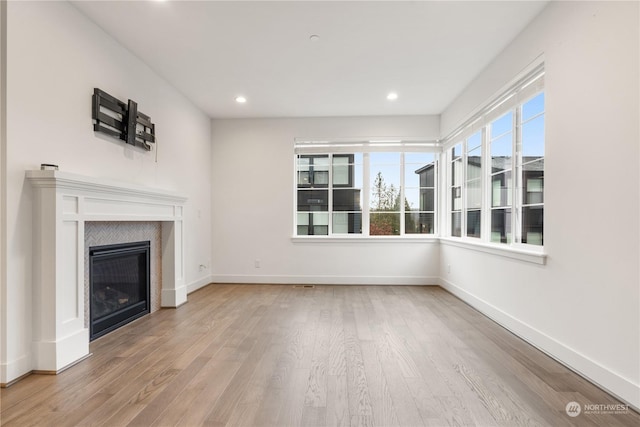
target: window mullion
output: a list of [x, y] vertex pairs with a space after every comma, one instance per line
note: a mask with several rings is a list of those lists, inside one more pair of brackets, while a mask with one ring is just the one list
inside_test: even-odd
[[461, 237], [467, 237], [467, 227], [468, 205], [467, 201], [468, 195], [467, 169], [468, 163], [468, 148], [467, 137], [462, 141], [461, 154], [462, 161], [461, 170], [462, 168], [461, 175], [461, 221]]
[[447, 185], [446, 189], [447, 197], [445, 211], [446, 209], [447, 223], [447, 233], [449, 236], [453, 236], [453, 218], [451, 214], [453, 211], [453, 203], [454, 199], [452, 190], [454, 183], [453, 171], [454, 169], [453, 163], [454, 155], [452, 151], [448, 149], [447, 156]]
[[370, 184], [370, 157], [369, 153], [363, 153], [363, 190], [362, 199], [362, 236], [370, 236], [370, 195], [371, 191]]
[[328, 183], [327, 187], [328, 191], [328, 217], [329, 215], [328, 222], [328, 234], [329, 236], [333, 235], [333, 154], [329, 154], [328, 177]]
[[300, 175], [299, 166], [299, 155], [294, 155], [294, 167], [293, 165], [294, 173], [294, 186], [293, 190], [294, 202], [293, 211], [294, 219], [293, 232], [293, 236], [298, 235], [298, 219], [299, 189], [299, 173]]
[[450, 189], [452, 180], [451, 173], [451, 148], [444, 150], [441, 158], [442, 162], [442, 167], [440, 172], [443, 174], [442, 186], [440, 187], [442, 204], [440, 214], [442, 220], [440, 224], [441, 228], [441, 232], [443, 236], [451, 237], [451, 222], [450, 213], [452, 204], [451, 200], [452, 198]]
[[454, 236], [453, 229], [453, 217], [452, 213], [454, 212], [453, 205], [454, 198], [453, 193], [454, 178], [453, 173], [454, 168], [453, 163], [454, 155], [451, 147], [446, 152], [446, 163], [447, 171], [446, 169], [445, 200], [444, 214], [446, 218], [446, 235], [452, 237]]
[[445, 150], [443, 149], [440, 157], [442, 167], [440, 169], [439, 174], [442, 174], [442, 181], [440, 184], [440, 192], [439, 196], [442, 203], [440, 206], [440, 235], [443, 236], [451, 237], [451, 213], [450, 209], [451, 203], [451, 177], [451, 148]]
[[400, 228], [399, 233], [401, 236], [405, 234], [405, 181], [404, 183], [405, 175], [405, 154], [406, 153], [402, 152], [400, 158], [400, 187], [399, 191], [400, 203]]
[[440, 212], [440, 205], [442, 189], [440, 186], [441, 180], [440, 175], [443, 153], [441, 152], [436, 155], [434, 162], [434, 181], [433, 185], [434, 191], [434, 205], [433, 209], [434, 221], [434, 226], [433, 233], [438, 236], [441, 236], [442, 224], [442, 212]]
[[521, 207], [519, 202], [521, 194], [521, 178], [520, 174], [521, 164], [521, 128], [520, 124], [521, 118], [521, 109], [517, 107], [514, 109], [513, 116], [513, 134], [512, 138], [513, 144], [512, 151], [513, 155], [512, 160], [512, 180], [513, 184], [512, 199], [512, 210], [513, 214], [512, 221], [512, 243], [521, 243], [521, 237], [519, 232], [521, 220]]
[[489, 132], [488, 127], [491, 125], [487, 125], [482, 128], [481, 139], [482, 137], [481, 150], [481, 214], [481, 241], [490, 242], [491, 226], [491, 210], [492, 206], [491, 201], [491, 161], [489, 141]]

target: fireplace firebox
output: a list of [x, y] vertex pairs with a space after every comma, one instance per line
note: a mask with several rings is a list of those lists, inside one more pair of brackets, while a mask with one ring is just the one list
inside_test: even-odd
[[90, 340], [93, 340], [126, 324], [150, 312], [150, 241], [90, 247], [89, 251], [90, 271]]

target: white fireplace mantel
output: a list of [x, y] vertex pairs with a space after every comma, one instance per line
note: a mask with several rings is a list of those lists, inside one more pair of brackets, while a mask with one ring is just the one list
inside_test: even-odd
[[52, 170], [26, 171], [26, 177], [34, 189], [33, 231], [34, 235], [33, 334], [33, 371], [58, 372], [89, 355], [89, 332], [84, 323], [84, 248], [85, 223], [91, 221], [159, 221], [162, 225], [162, 277], [161, 306], [166, 307], [176, 307], [187, 301], [187, 295], [184, 274], [184, 206], [187, 198], [174, 192]]

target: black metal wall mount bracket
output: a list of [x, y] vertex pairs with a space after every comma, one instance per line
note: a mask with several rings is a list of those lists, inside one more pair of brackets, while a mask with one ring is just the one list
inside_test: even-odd
[[92, 99], [92, 111], [93, 127], [94, 131], [103, 133], [122, 140], [128, 144], [141, 147], [147, 150], [152, 150], [152, 144], [156, 143], [155, 126], [151, 121], [149, 116], [137, 111], [137, 103], [131, 100], [125, 103], [95, 87]]

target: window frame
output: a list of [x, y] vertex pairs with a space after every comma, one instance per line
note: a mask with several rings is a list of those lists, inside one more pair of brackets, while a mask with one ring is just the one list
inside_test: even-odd
[[[334, 177], [335, 158], [346, 158], [348, 163], [344, 164], [350, 172], [356, 167], [354, 154], [340, 153], [329, 153], [325, 154], [301, 154], [296, 156], [296, 188], [295, 235], [300, 236], [318, 236], [333, 235], [334, 212], [344, 212], [348, 213], [353, 211], [336, 211], [334, 204], [335, 190], [348, 190], [354, 188], [353, 175], [352, 173], [348, 173], [348, 182], [345, 184], [336, 184]], [[322, 207], [326, 206], [326, 210], [315, 211], [311, 208], [307, 211], [299, 211], [299, 200], [300, 190], [304, 191], [317, 191], [326, 192], [326, 204], [322, 203]], [[316, 234], [312, 213], [326, 213], [328, 223], [326, 225], [327, 234]], [[326, 182], [315, 183], [316, 179], [314, 166], [316, 159], [326, 159], [326, 165], [321, 166], [326, 168]], [[307, 183], [300, 183], [300, 171], [298, 167], [300, 163], [300, 159], [308, 159], [307, 171], [309, 179]], [[299, 214], [308, 212], [308, 218], [306, 224], [300, 224], [299, 219]], [[308, 231], [315, 230], [311, 234], [298, 234], [300, 225], [308, 227]], [[319, 224], [319, 226], [325, 226], [325, 224]], [[340, 235], [347, 233], [338, 233]]]
[[[532, 203], [525, 202], [525, 166], [534, 164], [542, 159], [543, 163], [545, 159], [544, 150], [546, 141], [543, 139], [543, 154], [541, 158], [530, 160], [525, 162], [524, 157], [524, 148], [517, 151], [515, 162], [515, 166], [518, 180], [516, 190], [517, 204], [518, 210], [516, 213], [516, 226], [518, 231], [519, 239], [519, 243], [526, 246], [544, 246], [544, 186], [544, 162], [543, 164], [541, 181], [542, 185], [542, 202]], [[524, 210], [531, 207], [542, 207], [543, 213], [543, 218], [541, 239], [542, 243], [538, 245], [527, 243], [522, 243], [524, 236], [523, 221], [524, 223]], [[525, 125], [532, 122], [538, 118], [543, 116], [543, 128], [546, 128], [546, 105], [544, 105], [542, 111], [525, 120], [523, 112], [524, 105], [541, 95], [545, 98], [546, 104], [546, 95], [544, 89], [525, 98], [518, 106], [516, 111], [517, 115], [516, 121], [518, 137], [517, 143], [521, 146], [524, 144], [523, 129]]]
[[[376, 240], [374, 239], [411, 241], [418, 240], [437, 240], [439, 230], [439, 164], [441, 156], [441, 145], [437, 141], [420, 138], [410, 138], [388, 142], [372, 140], [348, 140], [319, 141], [312, 139], [306, 139], [296, 138], [294, 146], [294, 157], [293, 239], [300, 240]], [[330, 168], [328, 189], [329, 193], [329, 229], [327, 235], [298, 235], [298, 157], [308, 155], [328, 155]], [[370, 154], [379, 152], [394, 153], [400, 153], [400, 187], [398, 193], [401, 201], [400, 206], [400, 234], [394, 235], [370, 235], [371, 195]], [[360, 199], [362, 219], [362, 233], [333, 233], [333, 210], [332, 200], [333, 182], [333, 156], [352, 155], [356, 153], [362, 153], [362, 193]], [[406, 214], [413, 212], [405, 209], [405, 154], [416, 152], [433, 154], [434, 181], [432, 187], [423, 187], [433, 191], [433, 211], [419, 211], [433, 214], [433, 233], [406, 233]], [[418, 191], [423, 189], [419, 183]]]
[[[525, 203], [524, 167], [538, 160], [523, 163], [522, 130], [523, 125], [541, 116], [544, 117], [542, 127], [546, 125], [546, 95], [542, 111], [522, 121], [523, 106], [541, 94], [545, 94], [544, 79], [544, 63], [540, 63], [508, 89], [474, 115], [448, 137], [443, 142], [443, 163], [449, 170], [444, 171], [445, 187], [449, 191], [452, 187], [453, 148], [460, 144], [461, 148], [463, 166], [461, 220], [461, 236], [455, 236], [452, 232], [453, 201], [451, 191], [445, 192], [445, 207], [442, 217], [446, 223], [442, 228], [445, 232], [442, 237], [447, 241], [454, 241], [515, 251], [525, 253], [544, 254], [544, 182], [542, 182], [542, 203]], [[468, 139], [481, 131], [482, 179], [481, 238], [467, 236], [467, 198], [468, 186], [467, 171]], [[539, 206], [543, 208], [542, 220], [541, 244], [523, 243], [523, 208]], [[509, 166], [502, 171], [494, 173], [491, 152], [491, 144], [511, 132], [511, 158]], [[511, 241], [506, 243], [492, 241], [492, 213], [498, 208], [507, 208], [511, 210], [511, 217], [508, 230], [511, 234]], [[504, 206], [493, 206], [493, 177], [510, 170], [511, 178], [511, 188], [508, 192], [508, 203]], [[494, 123], [511, 112], [511, 129], [492, 139], [491, 130]], [[544, 167], [541, 180], [544, 180]]]

